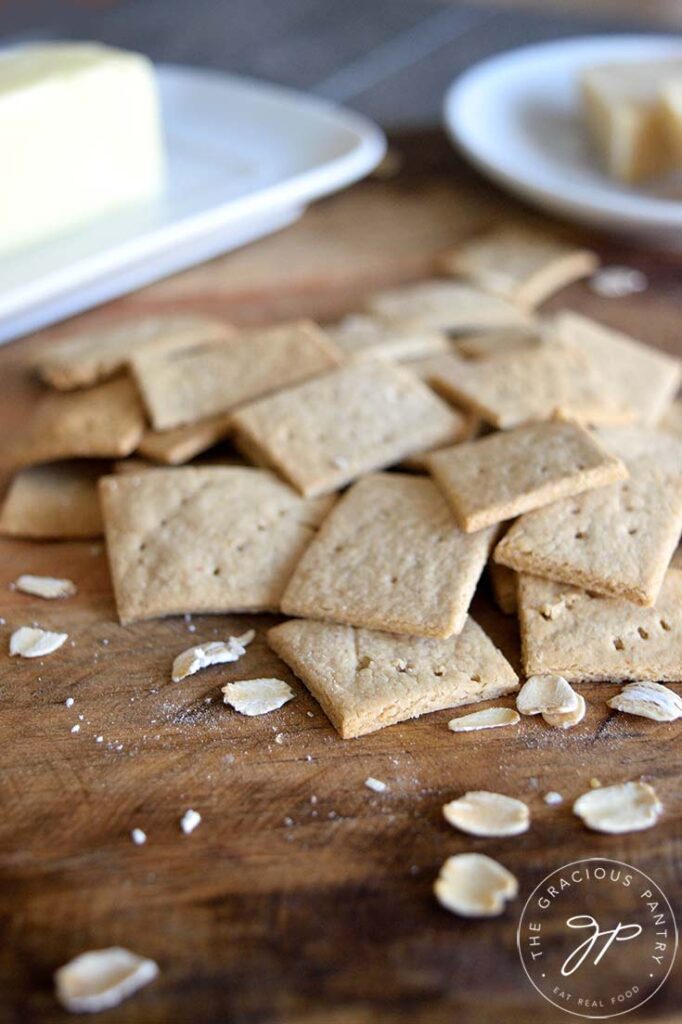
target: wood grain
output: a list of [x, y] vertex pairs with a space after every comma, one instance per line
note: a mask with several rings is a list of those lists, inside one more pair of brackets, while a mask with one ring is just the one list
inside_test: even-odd
[[[64, 1021], [52, 997], [53, 968], [82, 950], [119, 943], [158, 960], [163, 974], [153, 985], [105, 1017], [112, 1022], [350, 1022], [555, 1021], [564, 1018], [529, 987], [514, 945], [519, 912], [527, 895], [548, 871], [576, 858], [604, 855], [631, 863], [654, 877], [680, 911], [680, 728], [610, 713], [604, 702], [618, 688], [605, 684], [580, 687], [590, 705], [585, 721], [566, 735], [526, 720], [515, 730], [452, 735], [446, 711], [354, 741], [341, 742], [313, 701], [265, 646], [266, 617], [197, 617], [191, 625], [179, 618], [121, 628], [116, 621], [105, 557], [100, 544], [1, 542], [0, 795], [0, 918], [2, 925], [0, 1021]], [[367, 287], [426, 275], [433, 255], [479, 225], [520, 210], [459, 165], [440, 136], [397, 139], [406, 166], [395, 181], [371, 181], [314, 208], [300, 223], [280, 235], [122, 299], [78, 319], [91, 325], [158, 310], [219, 312], [249, 324], [301, 313], [327, 317], [351, 308]], [[679, 261], [600, 243], [607, 257], [645, 268], [653, 284], [645, 294], [624, 300], [598, 299], [581, 283], [561, 295], [553, 305], [568, 304], [681, 354]], [[435, 904], [430, 890], [439, 865], [449, 854], [472, 849], [494, 855], [520, 878], [520, 897], [498, 921], [474, 922], [457, 919]], [[595, 777], [611, 783], [641, 776], [654, 781], [667, 809], [661, 823], [649, 832], [612, 838], [586, 832], [570, 812], [570, 803]], [[534, 818], [530, 833], [511, 840], [468, 839], [443, 822], [440, 805], [468, 788], [498, 790], [528, 800]], [[39, 347], [71, 328], [65, 326], [0, 350], [0, 437], [19, 427], [37, 391], [26, 366]], [[250, 627], [259, 634], [241, 664], [216, 667], [177, 684], [169, 682], [172, 658], [190, 644]], [[247, 720], [220, 704], [220, 685], [245, 676], [280, 675], [295, 686], [297, 698], [272, 715]], [[63, 649], [41, 662], [7, 658], [9, 630], [33, 621], [70, 632]], [[46, 602], [7, 589], [21, 572], [69, 576], [80, 590], [69, 602]], [[515, 624], [496, 613], [483, 587], [474, 612], [514, 661], [519, 659]], [[634, 1020], [673, 1020], [682, 998], [679, 971]], [[179, 819], [189, 806], [201, 812], [204, 821], [191, 837], [180, 834]], [[385, 794], [373, 794], [362, 784], [369, 774], [390, 784]], [[546, 807], [541, 795], [552, 788], [565, 796], [561, 808]], [[135, 848], [128, 834], [136, 825], [148, 833], [147, 845]]]

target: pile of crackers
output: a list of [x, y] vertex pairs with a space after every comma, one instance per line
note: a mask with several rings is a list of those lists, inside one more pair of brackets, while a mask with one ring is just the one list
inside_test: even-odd
[[45, 347], [35, 368], [46, 387], [29, 423], [3, 447], [2, 461], [14, 474], [0, 514], [0, 533], [33, 538], [91, 537], [104, 531], [119, 619], [124, 624], [161, 616], [198, 613], [278, 613], [288, 618], [268, 631], [268, 644], [310, 690], [342, 737], [354, 737], [431, 711], [489, 700], [519, 690], [518, 673], [468, 612], [486, 568], [501, 610], [519, 617], [524, 675], [557, 674], [568, 680], [682, 680], [682, 572], [673, 559], [682, 527], [682, 414], [675, 400], [681, 376], [678, 360], [570, 310], [543, 317], [537, 310], [554, 292], [597, 269], [597, 256], [565, 240], [517, 225], [504, 225], [440, 257], [433, 279], [370, 295], [358, 312], [324, 329], [305, 319], [249, 331], [203, 316], [163, 316], [55, 341]]

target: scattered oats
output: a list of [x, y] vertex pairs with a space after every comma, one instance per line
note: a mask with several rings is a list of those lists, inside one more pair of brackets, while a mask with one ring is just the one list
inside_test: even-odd
[[193, 809], [188, 809], [180, 820], [180, 827], [184, 834], [187, 835], [191, 834], [198, 826], [201, 822], [201, 815]]
[[628, 684], [620, 692], [606, 702], [609, 707], [631, 715], [639, 716], [662, 722], [670, 722], [682, 717], [682, 700], [678, 694], [668, 687], [654, 682], [643, 681]]
[[523, 685], [517, 695], [516, 702], [517, 710], [524, 715], [534, 715], [544, 713], [563, 713], [575, 711], [578, 705], [578, 695], [563, 677], [556, 675], [537, 675], [529, 678]]
[[626, 782], [589, 791], [581, 795], [573, 805], [573, 811], [584, 823], [590, 829], [604, 833], [617, 834], [643, 830], [655, 825], [663, 809], [662, 805], [653, 787], [644, 782]]
[[81, 727], [80, 724], [76, 723], [71, 728], [71, 733], [77, 733], [79, 732]]
[[503, 913], [506, 901], [513, 898], [518, 894], [518, 882], [514, 875], [490, 857], [477, 853], [462, 853], [448, 858], [442, 866], [433, 890], [440, 904], [452, 912], [465, 917], [492, 917]]
[[58, 649], [68, 639], [68, 634], [47, 631], [40, 628], [22, 626], [11, 634], [9, 652], [11, 656], [17, 655], [28, 658], [40, 657], [51, 653]]
[[365, 780], [364, 785], [371, 790], [377, 793], [385, 792], [388, 788], [386, 783], [373, 777], [369, 777]]
[[448, 728], [454, 732], [466, 732], [517, 724], [520, 720], [520, 716], [514, 709], [502, 707], [494, 707], [463, 715], [448, 721]]
[[543, 799], [545, 803], [550, 806], [555, 806], [560, 804], [563, 802], [563, 798], [561, 794], [555, 791], [549, 791], [544, 795]]
[[76, 594], [77, 588], [71, 580], [38, 575], [24, 574], [19, 576], [12, 586], [14, 588], [25, 593], [49, 599], [54, 599], [70, 597]]
[[581, 694], [576, 694], [577, 698], [577, 707], [572, 711], [551, 713], [545, 712], [542, 716], [545, 722], [552, 727], [566, 730], [578, 724], [584, 718], [586, 711], [586, 702]]
[[73, 706], [74, 702], [74, 698], [72, 697], [67, 697], [65, 701], [65, 705], [67, 708], [71, 708]]
[[174, 659], [172, 671], [172, 681], [177, 682], [209, 666], [236, 661], [246, 653], [246, 646], [253, 638], [253, 630], [241, 637], [230, 637], [225, 641], [215, 641], [192, 647], [184, 651]]
[[224, 703], [231, 705], [237, 712], [250, 716], [254, 716], [270, 712], [279, 708], [295, 696], [294, 692], [288, 684], [282, 680], [266, 678], [246, 680], [230, 683], [223, 687]]
[[648, 286], [648, 279], [644, 273], [636, 269], [625, 266], [613, 265], [601, 269], [590, 278], [588, 284], [592, 291], [601, 297], [614, 298], [623, 297], [646, 290]]
[[138, 828], [133, 828], [130, 834], [133, 843], [138, 846], [146, 844], [147, 839], [147, 835], [142, 829]]
[[116, 1006], [136, 991], [152, 981], [159, 973], [158, 965], [154, 961], [143, 958], [120, 946], [82, 953], [55, 972], [56, 997], [64, 1008], [72, 1012], [99, 1012]]
[[497, 793], [485, 791], [472, 791], [466, 793], [461, 797], [446, 804], [442, 808], [444, 816], [449, 823], [460, 830], [472, 835], [488, 837], [500, 837], [517, 835], [527, 831], [530, 823], [530, 814], [528, 806], [522, 801]]

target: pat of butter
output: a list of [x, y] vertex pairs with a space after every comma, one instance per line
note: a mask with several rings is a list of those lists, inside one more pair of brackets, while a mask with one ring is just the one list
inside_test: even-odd
[[164, 181], [164, 161], [158, 99], [153, 67], [144, 56], [84, 42], [28, 45], [0, 55], [0, 136], [3, 142], [3, 158], [0, 164], [0, 257], [15, 248], [37, 243], [79, 227], [104, 214], [160, 194]]
[[675, 158], [677, 170], [682, 168], [682, 76], [677, 80], [666, 84], [661, 93], [661, 106], [669, 142]]
[[682, 83], [682, 60], [662, 60], [655, 62], [604, 65], [586, 70], [582, 77], [582, 93], [587, 126], [592, 143], [607, 173], [616, 179], [630, 184], [671, 171], [677, 163], [662, 110], [660, 97], [663, 86], [676, 81]]

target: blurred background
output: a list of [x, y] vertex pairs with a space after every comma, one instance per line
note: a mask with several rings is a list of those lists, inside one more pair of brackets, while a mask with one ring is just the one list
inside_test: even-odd
[[438, 122], [444, 91], [455, 74], [485, 56], [523, 44], [578, 35], [627, 31], [673, 32], [682, 28], [682, 0], [525, 0], [459, 3], [454, 0], [8, 0], [0, 1], [0, 33], [5, 43], [52, 38], [92, 39], [145, 52], [155, 60], [229, 70], [312, 91], [366, 113], [390, 129]]

